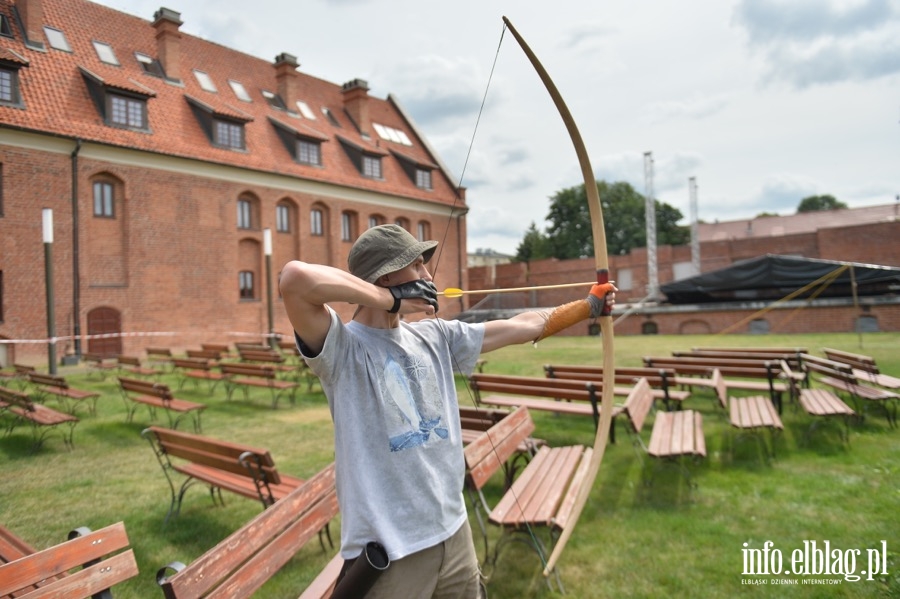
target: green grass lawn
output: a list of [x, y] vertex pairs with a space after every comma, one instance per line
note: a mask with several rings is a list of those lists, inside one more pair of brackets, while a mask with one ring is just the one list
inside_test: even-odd
[[[557, 567], [569, 597], [900, 597], [900, 430], [890, 428], [882, 412], [866, 411], [863, 422], [851, 425], [849, 446], [842, 446], [838, 425], [810, 428], [813, 419], [787, 402], [782, 416], [786, 431], [776, 439], [777, 458], [769, 465], [753, 440], [739, 441], [730, 452], [727, 417], [710, 391], [696, 390], [685, 406], [703, 412], [708, 457], [689, 466], [697, 488], [691, 492], [676, 467], [656, 467], [633, 446], [621, 423], [615, 444], [607, 449], [595, 487]], [[260, 512], [260, 503], [225, 493], [226, 506], [214, 506], [202, 486], [189, 490], [179, 517], [162, 526], [169, 503], [169, 488], [150, 447], [139, 432], [151, 422], [144, 407], [138, 409], [133, 423], [126, 423], [124, 405], [112, 376], [101, 382], [78, 368], [62, 370], [72, 386], [102, 390], [96, 417], [81, 412], [73, 451], [67, 451], [58, 435], [50, 436], [38, 453], [30, 453], [31, 437], [26, 425], [0, 438], [0, 522], [40, 549], [62, 541], [77, 526], [99, 527], [124, 520], [141, 571], [138, 577], [116, 587], [115, 597], [163, 597], [155, 582], [157, 570], [173, 561], [190, 562]], [[209, 396], [203, 382], [196, 388], [188, 381], [180, 397], [209, 404], [203, 416], [203, 432], [211, 436], [269, 447], [281, 471], [307, 478], [332, 460], [332, 424], [322, 393], [299, 393], [296, 406], [283, 401], [273, 411], [267, 390], [254, 390], [247, 402], [238, 391], [230, 402], [221, 387]], [[745, 346], [804, 346], [819, 356], [824, 346], [873, 355], [885, 372], [900, 376], [900, 334], [865, 335], [616, 337], [616, 365], [639, 366], [643, 355], [662, 355], [700, 345]], [[744, 575], [744, 556], [771, 541], [769, 556], [782, 556], [782, 570], [790, 569], [792, 553], [812, 543], [841, 553], [832, 569], [858, 573], [867, 568], [867, 550], [881, 551], [886, 543], [888, 574], [853, 582], [842, 576]], [[549, 338], [536, 347], [520, 346], [486, 354], [486, 372], [542, 376], [543, 363], [601, 363], [600, 338]], [[493, 570], [488, 587], [491, 598], [558, 597], [547, 588], [538, 556], [522, 543], [511, 543]], [[295, 598], [329, 559], [314, 540], [256, 595], [265, 598]], [[593, 443], [594, 431], [590, 419], [534, 413], [536, 436], [555, 444]], [[776, 581], [833, 580], [841, 584], [781, 586]], [[472, 394], [460, 383], [460, 403], [472, 403]], [[487, 489], [489, 500], [500, 496], [501, 480]], [[653, 422], [646, 423], [642, 437], [647, 441]], [[165, 380], [177, 387], [177, 378], [169, 374]], [[336, 539], [340, 520], [332, 525]]]

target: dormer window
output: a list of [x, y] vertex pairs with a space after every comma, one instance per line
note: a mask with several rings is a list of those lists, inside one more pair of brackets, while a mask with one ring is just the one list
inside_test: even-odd
[[432, 173], [438, 167], [430, 163], [426, 163], [392, 149], [391, 152], [398, 161], [403, 170], [414, 184], [421, 189], [429, 190], [433, 189], [432, 184]]
[[381, 157], [364, 154], [362, 156], [362, 174], [366, 177], [376, 179], [382, 179], [382, 170]]
[[0, 49], [0, 104], [20, 107], [24, 106], [20, 93], [19, 80], [19, 70], [23, 67], [28, 67], [28, 61], [11, 50], [6, 50]]
[[192, 109], [196, 118], [212, 144], [219, 147], [238, 150], [245, 150], [245, 123], [253, 121], [251, 117], [234, 109], [230, 109], [226, 107], [214, 107], [209, 104], [186, 94], [185, 97]]
[[322, 107], [322, 111], [329, 121], [333, 127], [341, 127], [340, 123], [334, 115], [333, 112], [326, 107]]
[[341, 136], [336, 136], [340, 142], [342, 147], [361, 175], [367, 178], [380, 180], [383, 179], [382, 161], [383, 153], [376, 149], [370, 149], [362, 146]]
[[12, 32], [9, 20], [5, 15], [0, 14], [0, 35], [10, 37], [12, 37]]
[[244, 149], [244, 129], [243, 124], [219, 118], [214, 119], [214, 133], [213, 144], [232, 149]]
[[307, 165], [322, 166], [322, 156], [321, 147], [328, 139], [315, 133], [312, 129], [301, 125], [297, 125], [301, 130], [280, 121], [273, 117], [269, 117], [270, 122], [274, 125], [277, 134], [296, 162]]
[[416, 168], [416, 186], [423, 189], [432, 190], [432, 175], [431, 171], [421, 168]]
[[280, 110], [285, 111], [287, 110], [286, 106], [284, 102], [280, 96], [276, 94], [266, 90], [262, 90], [262, 94], [271, 107]]
[[148, 131], [147, 104], [148, 99], [155, 96], [155, 92], [138, 84], [132, 80], [122, 77], [103, 78], [83, 67], [79, 67], [86, 83], [91, 96], [107, 125], [143, 131]]
[[141, 129], [146, 129], [146, 100], [117, 94], [108, 93], [109, 111], [109, 120], [111, 124], [132, 128]]
[[93, 45], [101, 61], [108, 64], [119, 66], [120, 64], [112, 47], [107, 43], [96, 41], [92, 41]]
[[144, 72], [151, 75], [162, 78], [165, 78], [165, 72], [160, 62], [147, 55], [135, 51], [135, 57], [141, 66]]
[[68, 52], [71, 52], [71, 48], [64, 33], [60, 30], [48, 26], [44, 26], [44, 32], [51, 47], [57, 50]]
[[217, 93], [217, 89], [210, 76], [205, 72], [194, 69], [193, 72], [196, 79], [203, 90], [214, 93]]

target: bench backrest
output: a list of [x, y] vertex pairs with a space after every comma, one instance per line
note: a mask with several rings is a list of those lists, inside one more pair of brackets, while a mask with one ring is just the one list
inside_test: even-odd
[[228, 344], [201, 343], [201, 349], [206, 350], [216, 351], [222, 353], [229, 353], [230, 349]]
[[170, 363], [176, 368], [181, 368], [201, 370], [211, 370], [212, 367], [207, 359], [201, 358], [173, 358]]
[[499, 393], [545, 397], [559, 399], [586, 400], [594, 403], [599, 402], [599, 395], [597, 385], [588, 381], [553, 379], [538, 377], [473, 373], [469, 378], [474, 393], [479, 399], [481, 393]]
[[850, 366], [843, 363], [807, 354], [801, 354], [802, 367], [809, 373], [815, 373], [821, 376], [829, 377], [850, 384], [854, 385], [858, 382]]
[[122, 391], [137, 393], [154, 396], [164, 400], [175, 399], [169, 387], [165, 384], [121, 377], [117, 377]]
[[171, 357], [173, 352], [168, 348], [149, 347], [145, 349], [147, 356], [156, 356]]
[[220, 363], [219, 368], [222, 373], [228, 375], [235, 375], [254, 376], [268, 378], [275, 378], [277, 374], [275, 370], [271, 367], [263, 364], [239, 363]]
[[[638, 378], [646, 378], [652, 387], [665, 388], [669, 387], [669, 380], [677, 374], [673, 369], [647, 367], [616, 367], [614, 381], [618, 384], [633, 384]], [[556, 365], [546, 364], [544, 368], [546, 377], [562, 379], [590, 381], [600, 383], [604, 380], [603, 368], [599, 366], [569, 365]]]
[[867, 356], [830, 348], [824, 348], [823, 352], [829, 360], [843, 363], [859, 370], [862, 370], [871, 374], [879, 374], [879, 370], [873, 357]]
[[27, 365], [18, 364], [14, 364], [14, 371], [20, 375], [24, 374], [26, 375], [33, 372], [36, 372], [36, 367]]
[[141, 366], [139, 358], [132, 356], [127, 356], [119, 355], [116, 359], [119, 364], [123, 365], [136, 366]]
[[671, 353], [675, 357], [687, 357], [726, 360], [739, 360], [749, 362], [779, 361], [784, 360], [795, 366], [799, 364], [799, 352], [793, 351], [751, 351], [751, 352], [732, 350], [692, 350], [690, 351], [675, 351]]
[[56, 387], [63, 389], [67, 389], [68, 385], [65, 379], [60, 376], [35, 372], [28, 373], [29, 381], [35, 384]]
[[241, 360], [252, 362], [262, 362], [283, 363], [285, 360], [284, 356], [272, 350], [249, 350], [241, 349], [239, 352]]
[[[0, 566], [0, 596], [18, 595], [18, 591], [42, 584], [41, 590], [33, 596], [62, 597], [80, 599], [96, 595], [113, 586], [138, 574], [138, 568], [133, 551], [128, 547], [129, 543], [123, 522], [115, 524], [96, 531], [86, 531], [78, 536], [70, 536], [70, 540], [23, 557], [15, 561]], [[78, 567], [84, 567], [80, 571], [43, 585], [45, 579], [52, 578]]]
[[[335, 490], [334, 467], [332, 463], [289, 494], [255, 517], [235, 532], [175, 574], [166, 577], [158, 576], [158, 581], [167, 599], [208, 597], [249, 597], [267, 581], [339, 512]], [[161, 576], [168, 566], [160, 571]]]
[[101, 364], [108, 359], [112, 359], [112, 356], [103, 356], [99, 354], [91, 353], [84, 353], [81, 358], [87, 362], [92, 362], [96, 364]]
[[515, 454], [520, 444], [529, 438], [535, 427], [527, 407], [521, 406], [489, 428], [483, 435], [465, 447], [464, 451], [467, 468], [467, 483], [480, 490], [495, 473]]
[[267, 449], [250, 446], [160, 427], [152, 426], [142, 431], [142, 436], [156, 443], [157, 448], [167, 455], [208, 466], [270, 484], [281, 484], [281, 478], [275, 466], [274, 460]]
[[23, 408], [30, 411], [34, 411], [34, 405], [32, 401], [26, 393], [4, 387], [0, 387], [0, 401]]
[[629, 393], [624, 404], [625, 413], [626, 413], [635, 433], [639, 434], [654, 402], [652, 391], [647, 379], [640, 378]]
[[199, 350], [193, 349], [187, 349], [186, 352], [187, 357], [192, 358], [196, 358], [219, 361], [223, 355], [221, 351], [213, 349], [203, 349]]

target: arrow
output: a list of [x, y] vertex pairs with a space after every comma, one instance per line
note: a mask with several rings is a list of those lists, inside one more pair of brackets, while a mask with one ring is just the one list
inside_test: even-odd
[[524, 287], [495, 289], [473, 290], [464, 290], [457, 288], [447, 288], [443, 291], [439, 291], [437, 295], [442, 295], [448, 298], [455, 298], [469, 294], [484, 294], [505, 293], [527, 291], [543, 289], [547, 289], [568, 288], [586, 286], [596, 284], [593, 282], [586, 282], [582, 283], [574, 283]]

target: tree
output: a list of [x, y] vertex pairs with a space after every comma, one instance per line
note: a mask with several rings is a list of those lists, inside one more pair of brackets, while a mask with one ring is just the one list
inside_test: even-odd
[[525, 262], [550, 257], [547, 246], [547, 239], [537, 228], [534, 222], [532, 222], [522, 241], [519, 245], [514, 260], [518, 262]]
[[[593, 237], [589, 210], [583, 185], [560, 190], [551, 199], [550, 209], [547, 218], [549, 224], [543, 237], [544, 256], [539, 256], [539, 252], [533, 252], [531, 259], [542, 257], [554, 257], [560, 259], [580, 258], [593, 255]], [[604, 217], [604, 226], [609, 254], [627, 254], [633, 247], [646, 247], [646, 214], [644, 197], [626, 182], [608, 183], [600, 180], [597, 184]], [[688, 242], [690, 235], [689, 229], [676, 224], [682, 217], [680, 210], [655, 200], [657, 227], [657, 244], [680, 245]], [[532, 224], [520, 248], [535, 247], [534, 234], [540, 235]]]
[[797, 210], [798, 213], [818, 211], [844, 209], [848, 208], [847, 204], [838, 200], [833, 195], [815, 195], [804, 198], [799, 204]]

